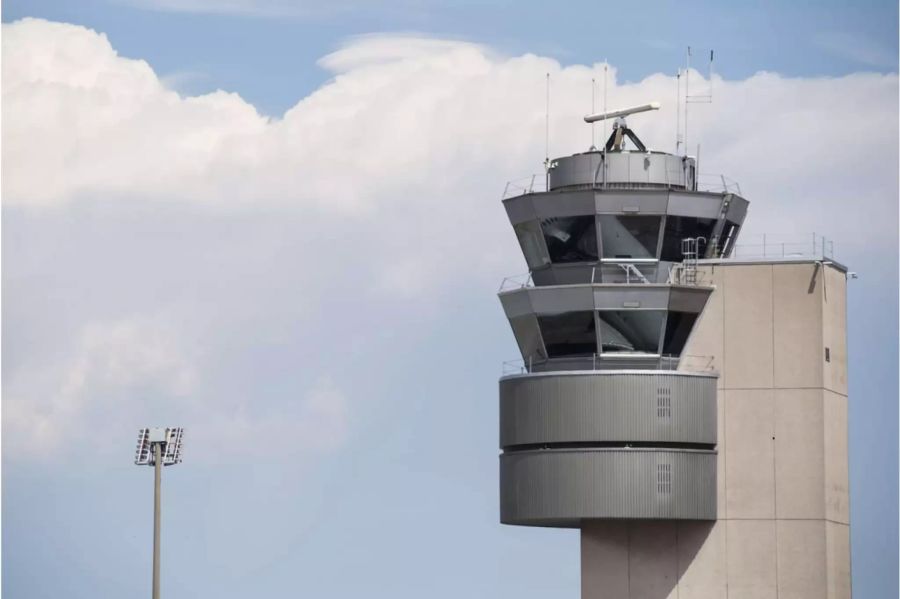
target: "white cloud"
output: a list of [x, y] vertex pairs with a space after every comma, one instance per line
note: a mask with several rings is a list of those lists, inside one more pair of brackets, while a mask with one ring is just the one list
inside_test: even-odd
[[189, 429], [192, 460], [232, 459], [239, 453], [245, 456], [302, 455], [335, 451], [347, 438], [350, 414], [345, 394], [330, 378], [322, 377], [295, 400], [276, 406], [256, 405], [256, 396], [225, 398], [205, 392], [199, 371], [203, 362], [200, 349], [189, 344], [190, 334], [179, 330], [164, 318], [138, 318], [92, 323], [82, 328], [76, 344], [55, 363], [33, 364], [5, 375], [3, 413], [6, 445], [17, 458], [26, 455], [39, 458], [65, 455], [72, 446], [89, 455], [122, 455], [121, 434], [131, 435], [144, 426], [185, 426]]
[[[76, 26], [29, 19], [3, 25], [2, 155], [4, 217], [55, 223], [68, 244], [39, 235], [25, 240], [3, 225], [19, 263], [4, 266], [4, 301], [11, 300], [24, 328], [40, 329], [36, 299], [63, 294], [72, 333], [21, 350], [13, 366], [4, 365], [4, 432], [34, 451], [59, 452], [94, 416], [133, 429], [159, 417], [182, 419], [209, 454], [262, 436], [261, 452], [330, 452], [348, 438], [359, 402], [348, 381], [293, 379], [282, 370], [269, 388], [212, 389], [231, 348], [283, 346], [297, 338], [296, 353], [342, 364], [357, 355], [368, 361], [387, 360], [386, 338], [415, 335], [417, 318], [453, 293], [476, 292], [486, 300], [501, 276], [525, 269], [499, 201], [504, 182], [539, 170], [544, 148], [544, 73], [552, 75], [552, 154], [561, 156], [590, 146], [590, 129], [580, 121], [590, 104], [590, 81], [603, 67], [569, 66], [537, 56], [504, 57], [473, 43], [402, 36], [362, 36], [319, 62], [335, 77], [277, 119], [265, 118], [234, 92], [185, 97], [168, 88], [145, 62], [119, 57], [104, 35]], [[748, 232], [789, 233], [825, 232], [837, 238], [838, 258], [847, 247], [858, 256], [893, 250], [896, 239], [897, 181], [897, 75], [859, 74], [839, 78], [793, 79], [762, 72], [744, 81], [714, 81], [714, 104], [692, 106], [690, 146], [702, 139], [701, 169], [737, 178], [751, 203]], [[650, 146], [670, 150], [674, 141], [673, 78], [659, 74], [631, 84], [618, 83], [611, 68], [609, 107], [662, 100], [660, 114], [634, 116], [631, 125]], [[79, 276], [62, 280], [56, 243], [90, 257], [66, 262]], [[93, 252], [88, 238], [67, 235], [87, 223], [102, 245], [110, 237], [117, 245]], [[248, 367], [241, 375], [253, 384], [268, 377]], [[119, 205], [140, 217], [109, 217]], [[70, 297], [81, 284], [96, 286], [79, 298]], [[115, 318], [125, 304], [138, 316]], [[157, 303], [176, 315], [156, 318]], [[121, 225], [128, 229], [121, 239], [108, 233]], [[149, 398], [143, 408], [131, 400], [142, 393]], [[47, 347], [69, 347], [51, 359]], [[121, 278], [112, 280], [103, 268], [115, 268]], [[94, 297], [114, 298], [96, 309]], [[227, 223], [206, 229], [197, 223]]]
[[[152, 418], [145, 406], [149, 398], [165, 403], [186, 402], [195, 386], [196, 372], [175, 331], [159, 320], [127, 319], [112, 322], [92, 323], [83, 328], [74, 347], [61, 362], [33, 364], [4, 376], [3, 416], [8, 446], [41, 456], [62, 452], [76, 445], [89, 452], [104, 452], [110, 448], [109, 429], [117, 424], [136, 431], [137, 422], [127, 422], [127, 414], [140, 413]], [[151, 422], [146, 424], [163, 425], [168, 423]], [[155, 415], [165, 417], [164, 410]]]
[[[12, 150], [3, 154], [3, 196], [5, 205], [49, 206], [111, 196], [208, 203], [224, 207], [269, 205], [358, 218], [380, 215], [395, 222], [430, 217], [460, 224], [466, 216], [482, 213], [504, 181], [538, 170], [543, 147], [543, 74], [550, 71], [553, 79], [552, 147], [554, 155], [578, 151], [589, 145], [588, 129], [580, 122], [594, 69], [583, 66], [562, 67], [552, 60], [535, 56], [503, 57], [473, 43], [399, 36], [362, 36], [319, 62], [336, 76], [277, 120], [267, 119], [233, 92], [184, 97], [165, 87], [145, 62], [118, 57], [105, 36], [80, 27], [30, 19], [3, 26], [3, 143]], [[791, 203], [814, 210], [824, 229], [839, 230], [847, 224], [840, 204], [846, 200], [852, 180], [854, 202], [870, 205], [895, 184], [878, 159], [895, 157], [897, 75], [859, 74], [839, 78], [791, 79], [762, 72], [744, 81], [715, 81], [715, 103], [692, 107], [690, 145], [703, 140], [702, 168], [737, 178], [754, 206], [750, 223]], [[657, 74], [635, 84], [617, 84], [613, 69], [609, 105], [671, 99], [675, 88], [673, 78]], [[633, 119], [639, 134], [657, 148], [670, 149], [674, 135], [674, 107], [667, 101], [660, 114]], [[869, 228], [857, 221], [854, 234]]]

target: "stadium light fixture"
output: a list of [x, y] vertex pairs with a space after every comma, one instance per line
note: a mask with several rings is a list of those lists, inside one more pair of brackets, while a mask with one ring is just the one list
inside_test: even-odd
[[159, 575], [160, 571], [161, 470], [163, 466], [169, 466], [181, 463], [183, 428], [179, 427], [169, 428], [144, 428], [139, 431], [135, 460], [135, 465], [146, 466], [153, 466], [155, 471], [154, 482], [154, 525], [152, 599], [159, 599], [160, 593]]

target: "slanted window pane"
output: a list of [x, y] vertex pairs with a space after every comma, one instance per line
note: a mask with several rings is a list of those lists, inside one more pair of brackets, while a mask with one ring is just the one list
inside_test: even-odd
[[546, 248], [544, 246], [540, 226], [537, 221], [528, 221], [528, 222], [517, 224], [514, 228], [528, 266], [532, 269], [541, 267], [550, 263]]
[[545, 347], [549, 358], [576, 356], [593, 356], [596, 352], [596, 333], [593, 312], [585, 311], [580, 311], [554, 315], [537, 316], [539, 323]]
[[602, 346], [602, 352], [609, 353], [624, 352], [649, 353], [658, 354], [664, 311], [648, 310], [624, 310], [622, 311], [600, 311], [600, 339]]
[[574, 216], [572, 217], [556, 217], [546, 218], [541, 221], [541, 226], [551, 262], [556, 263], [589, 262], [598, 260], [595, 218], [591, 216]]
[[[661, 253], [661, 260], [675, 262], [683, 261], [682, 248], [682, 240], [686, 238], [694, 238], [701, 237], [705, 238], [707, 243], [711, 240], [716, 220], [712, 219], [669, 215], [667, 216]], [[706, 244], [700, 241], [699, 248], [701, 258], [706, 249]]]
[[602, 247], [602, 254], [604, 259], [655, 259], [659, 235], [661, 217], [648, 216], [601, 215], [600, 220]]
[[668, 355], [679, 356], [681, 353], [698, 315], [694, 313], [671, 311], [668, 315], [663, 346], [663, 353]]
[[717, 256], [721, 256], [726, 257], [731, 254], [737, 234], [739, 228], [737, 224], [731, 221], [726, 221], [726, 224], [718, 241], [717, 246]]

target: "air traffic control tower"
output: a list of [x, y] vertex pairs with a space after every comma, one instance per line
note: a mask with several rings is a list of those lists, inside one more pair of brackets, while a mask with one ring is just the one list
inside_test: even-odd
[[548, 161], [546, 188], [507, 193], [503, 203], [530, 270], [526, 280], [505, 281], [499, 296], [522, 356], [521, 364], [500, 379], [500, 517], [503, 524], [580, 529], [583, 599], [813, 599], [850, 597], [846, 344], [846, 269], [831, 258], [828, 245], [819, 238], [745, 248], [736, 243], [749, 206], [737, 187], [722, 178], [719, 189], [702, 190], [694, 158], [648, 150], [621, 117], [659, 107], [655, 104], [587, 118], [619, 116], [605, 148]]

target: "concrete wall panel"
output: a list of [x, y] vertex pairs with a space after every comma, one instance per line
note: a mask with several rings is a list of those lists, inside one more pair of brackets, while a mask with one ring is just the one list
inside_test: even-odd
[[724, 357], [723, 371], [727, 388], [739, 389], [750, 388], [773, 388], [773, 344], [772, 265], [737, 265], [724, 268]]
[[728, 599], [773, 599], [777, 598], [776, 555], [776, 533], [774, 520], [728, 520], [726, 524], [728, 589], [727, 594]]
[[826, 597], [827, 570], [826, 565], [826, 545], [825, 522], [821, 520], [777, 520], [778, 599], [816, 599]]
[[586, 521], [581, 532], [581, 582], [583, 599], [621, 599], [629, 597], [629, 538], [628, 521]]
[[824, 487], [825, 517], [829, 520], [849, 525], [849, 478], [848, 455], [848, 400], [845, 396], [826, 390], [823, 393], [824, 415]]
[[778, 518], [800, 518], [821, 519], [825, 517], [825, 502], [823, 490], [825, 485], [824, 423], [822, 389], [776, 389], [775, 394], [775, 470], [776, 514]]
[[630, 598], [676, 599], [678, 591], [676, 587], [678, 577], [676, 523], [671, 521], [645, 522], [632, 522], [629, 528], [630, 535], [629, 542], [629, 584]]
[[850, 540], [850, 530], [848, 525], [825, 521], [826, 531], [827, 599], [851, 599]]
[[824, 387], [839, 394], [847, 396], [847, 357], [846, 316], [846, 276], [835, 268], [826, 268], [822, 298], [823, 304], [823, 346], [829, 348], [830, 360], [824, 364]]
[[824, 275], [820, 264], [785, 264], [773, 268], [774, 364], [774, 387], [822, 387], [822, 366], [824, 362], [824, 351], [822, 341], [822, 311], [821, 292]]
[[757, 390], [727, 390], [725, 410], [725, 481], [726, 509], [729, 518], [775, 518], [774, 444], [775, 426], [774, 392], [770, 389]]
[[715, 523], [683, 521], [678, 523], [677, 537], [679, 574], [678, 599], [720, 599], [726, 596], [726, 584], [727, 560], [725, 523], [721, 521]]

